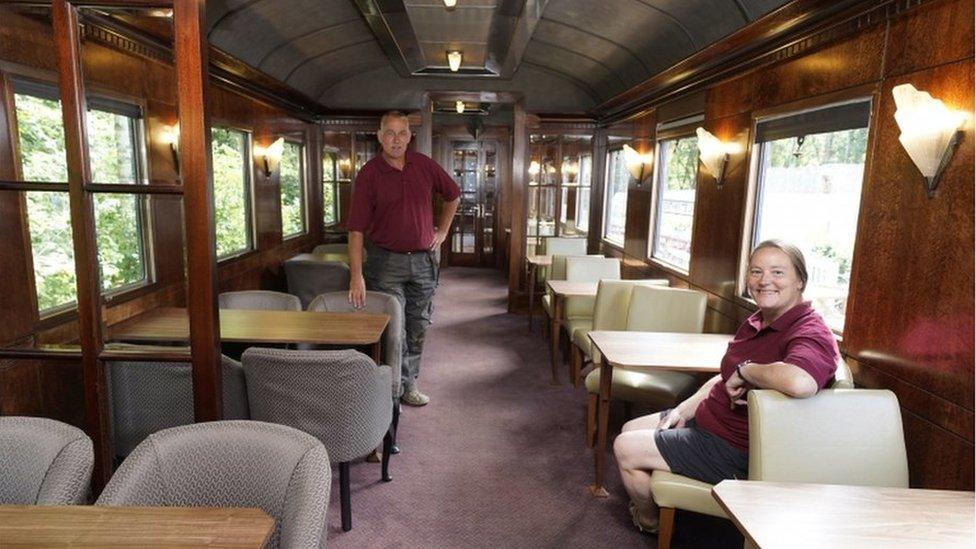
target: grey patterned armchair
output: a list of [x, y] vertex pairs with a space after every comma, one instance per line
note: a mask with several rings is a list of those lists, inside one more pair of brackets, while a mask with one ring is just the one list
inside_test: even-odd
[[176, 427], [154, 433], [141, 443], [114, 474], [97, 501], [97, 505], [132, 506], [259, 507], [276, 522], [267, 547], [325, 548], [331, 474], [327, 450], [314, 437], [289, 427], [253, 421], [221, 421]]
[[313, 435], [325, 444], [333, 463], [339, 463], [343, 531], [351, 530], [349, 461], [368, 455], [383, 440], [382, 479], [389, 482], [389, 459], [392, 446], [392, 408], [390, 404], [391, 369], [387, 366], [377, 366], [368, 356], [353, 350], [329, 351], [298, 351], [260, 348], [250, 348], [243, 355], [243, 365], [246, 378], [251, 417], [256, 420], [288, 425]]
[[307, 307], [312, 300], [320, 294], [333, 291], [349, 290], [350, 273], [348, 265], [340, 262], [321, 261], [298, 257], [284, 261], [282, 265], [284, 269], [289, 293], [299, 297], [303, 307]]
[[220, 293], [218, 297], [218, 305], [220, 309], [279, 310], [287, 310], [302, 311], [302, 303], [296, 296], [286, 293], [263, 290], [249, 290]]
[[[107, 363], [107, 375], [108, 397], [115, 456], [125, 457], [148, 436], [162, 429], [194, 423], [191, 364], [182, 362], [137, 362], [116, 361]], [[245, 419], [249, 417], [243, 369], [238, 361], [222, 356], [223, 411], [225, 419]]]
[[82, 504], [86, 502], [94, 460], [92, 442], [84, 432], [70, 425], [46, 418], [8, 416], [0, 418], [0, 494], [0, 504], [59, 505]]

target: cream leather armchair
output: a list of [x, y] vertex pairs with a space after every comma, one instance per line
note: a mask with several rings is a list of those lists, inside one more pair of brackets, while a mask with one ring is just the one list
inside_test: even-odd
[[[634, 331], [689, 333], [702, 333], [706, 304], [706, 296], [700, 292], [691, 290], [653, 286], [633, 287], [625, 330]], [[645, 404], [656, 410], [664, 409], [672, 406], [691, 395], [697, 389], [697, 378], [691, 374], [675, 372], [648, 372], [614, 368], [612, 375], [611, 395], [613, 400]], [[600, 369], [596, 368], [586, 376], [585, 384], [587, 391], [587, 429], [588, 441], [592, 446], [594, 439], [600, 377]]]
[[[571, 255], [557, 254], [552, 256], [552, 260], [548, 277], [549, 280], [569, 280], [567, 277], [567, 263], [570, 258], [576, 259], [579, 258], [590, 258], [605, 259], [604, 256], [598, 254], [592, 255]], [[553, 297], [547, 288], [545, 293], [542, 298], [542, 303], [548, 319], [551, 319], [553, 312]], [[619, 270], [616, 278], [619, 278]]]
[[[793, 399], [771, 390], [752, 390], [748, 396], [750, 441], [749, 480], [899, 487], [908, 487], [908, 469], [900, 411], [897, 399], [891, 391], [837, 388], [825, 390], [808, 399]], [[727, 517], [711, 493], [712, 485], [671, 473], [654, 471], [651, 481], [652, 496], [661, 509], [658, 549], [670, 547], [676, 508], [721, 517]], [[846, 365], [840, 372], [835, 387], [850, 386]]]
[[[583, 238], [547, 237], [542, 240], [542, 246], [538, 251], [539, 255], [544, 255], [553, 256], [557, 255], [570, 256], [582, 256], [587, 255], [587, 240]], [[543, 283], [550, 278], [552, 272], [551, 268], [542, 267], [537, 274], [537, 280]]]
[[635, 286], [668, 286], [669, 281], [665, 279], [649, 279], [645, 280], [600, 280], [597, 295], [594, 302], [592, 318], [579, 317], [567, 320], [565, 326], [571, 341], [572, 360], [571, 380], [577, 388], [580, 382], [580, 373], [583, 363], [588, 360], [599, 360], [599, 352], [594, 349], [588, 335], [590, 331], [622, 331], [627, 329], [627, 321], [632, 291]]

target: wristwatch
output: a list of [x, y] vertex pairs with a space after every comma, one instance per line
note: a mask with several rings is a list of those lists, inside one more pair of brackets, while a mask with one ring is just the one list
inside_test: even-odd
[[741, 372], [741, 368], [751, 363], [753, 361], [746, 359], [735, 366], [735, 373], [739, 376], [742, 381], [748, 384], [752, 383], [746, 378], [744, 376]]

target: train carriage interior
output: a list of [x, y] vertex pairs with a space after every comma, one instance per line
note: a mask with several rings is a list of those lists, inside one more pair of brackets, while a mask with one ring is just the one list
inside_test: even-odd
[[0, 0], [0, 546], [451, 547], [972, 547], [976, 540], [974, 501], [974, 303], [974, 2], [962, 0]]

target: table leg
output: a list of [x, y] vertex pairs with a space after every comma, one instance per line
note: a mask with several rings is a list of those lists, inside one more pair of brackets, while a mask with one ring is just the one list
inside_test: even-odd
[[537, 274], [537, 266], [530, 262], [529, 269], [529, 286], [528, 290], [529, 294], [528, 307], [528, 330], [531, 334], [532, 328], [532, 324], [534, 305], [534, 297]]
[[608, 427], [610, 394], [612, 378], [612, 365], [601, 355], [600, 374], [600, 384], [598, 404], [597, 439], [595, 450], [595, 484], [589, 487], [593, 496], [600, 497], [608, 497], [608, 493], [603, 486], [606, 463], [606, 448]]
[[551, 344], [551, 358], [552, 376], [551, 385], [560, 385], [557, 374], [559, 363], [560, 322], [564, 301], [564, 296], [553, 293], [552, 297], [553, 301], [553, 316], [551, 320], [551, 330], [550, 334]]
[[381, 365], [381, 343], [382, 342], [378, 341], [371, 345], [371, 355], [374, 361], [377, 365]]

